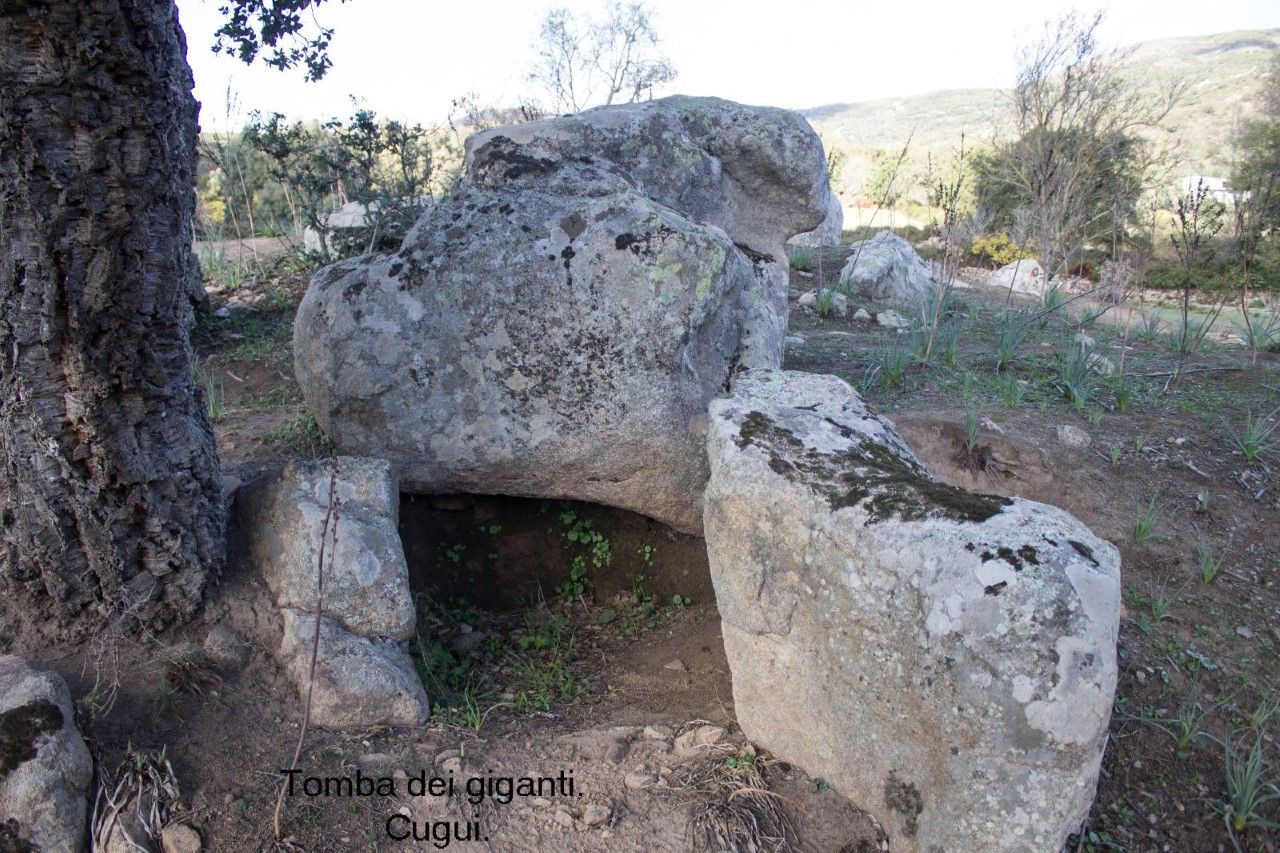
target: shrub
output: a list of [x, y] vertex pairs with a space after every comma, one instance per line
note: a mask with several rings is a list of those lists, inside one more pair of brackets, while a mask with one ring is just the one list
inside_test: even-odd
[[1034, 252], [1026, 247], [1019, 247], [1012, 239], [1007, 232], [1002, 231], [990, 234], [980, 234], [974, 237], [969, 248], [970, 254], [981, 261], [985, 259], [996, 266], [1002, 266], [1020, 259], [1035, 258]]

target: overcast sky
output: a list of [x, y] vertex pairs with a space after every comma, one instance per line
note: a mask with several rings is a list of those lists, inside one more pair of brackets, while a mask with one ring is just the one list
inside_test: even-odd
[[[747, 103], [800, 108], [965, 87], [1008, 86], [1017, 43], [1038, 31], [1043, 20], [1079, 4], [1064, 0], [874, 0], [650, 0], [657, 31], [680, 76], [666, 93], [716, 95]], [[472, 90], [485, 103], [512, 103], [531, 88], [526, 79], [538, 25], [548, 9], [560, 6], [598, 12], [603, 0], [550, 2], [510, 0], [354, 0], [325, 2], [315, 14], [318, 21], [336, 30], [330, 53], [334, 67], [321, 83], [303, 83], [301, 72], [245, 67], [236, 59], [211, 53], [221, 0], [178, 0], [205, 130], [227, 127], [228, 91], [232, 94], [231, 125], [238, 127], [252, 109], [281, 112], [295, 119], [350, 115], [350, 94], [383, 116], [427, 123], [445, 119], [452, 99]], [[1119, 45], [1158, 38], [1280, 26], [1280, 3], [1271, 0], [1114, 0], [1107, 4], [1106, 42]]]

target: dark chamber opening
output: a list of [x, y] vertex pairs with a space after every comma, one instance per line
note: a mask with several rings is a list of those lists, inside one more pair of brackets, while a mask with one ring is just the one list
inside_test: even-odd
[[638, 578], [648, 594], [663, 602], [678, 594], [702, 603], [714, 600], [704, 539], [679, 532], [638, 513], [586, 502], [466, 494], [448, 495], [416, 495], [402, 493], [399, 528], [413, 589], [441, 603], [464, 603], [489, 610], [506, 611], [528, 607], [542, 598], [551, 600], [569, 578], [576, 559], [597, 602], [618, 593], [635, 591]]

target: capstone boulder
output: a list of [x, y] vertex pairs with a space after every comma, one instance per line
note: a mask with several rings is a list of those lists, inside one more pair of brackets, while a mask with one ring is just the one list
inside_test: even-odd
[[407, 491], [488, 493], [580, 499], [636, 510], [687, 532], [701, 532], [701, 492], [708, 474], [702, 440], [707, 405], [741, 366], [778, 366], [786, 324], [786, 239], [821, 223], [829, 193], [821, 144], [809, 125], [795, 113], [708, 99], [674, 97], [482, 132], [468, 139], [464, 174], [456, 190], [422, 217], [397, 252], [345, 261], [316, 273], [295, 322], [296, 371], [309, 408], [342, 452], [391, 459]]

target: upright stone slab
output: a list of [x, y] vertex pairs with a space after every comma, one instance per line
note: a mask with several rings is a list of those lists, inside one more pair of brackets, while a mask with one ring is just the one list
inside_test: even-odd
[[339, 728], [363, 728], [374, 725], [417, 725], [426, 721], [430, 704], [402, 642], [415, 634], [415, 610], [402, 543], [398, 534], [399, 485], [389, 463], [382, 459], [340, 457], [330, 460], [290, 462], [281, 474], [265, 476], [245, 485], [237, 493], [237, 513], [251, 557], [270, 588], [285, 625], [277, 656], [303, 696], [311, 683], [311, 657], [316, 638], [315, 619], [322, 539], [325, 551], [320, 633], [313, 692], [312, 717], [319, 724]]
[[91, 756], [75, 723], [71, 698], [64, 680], [55, 673], [34, 670], [17, 657], [2, 655], [0, 659], [0, 850], [63, 853], [85, 850], [88, 788], [94, 771]]
[[1118, 551], [1060, 509], [1028, 501], [971, 494], [934, 481], [888, 422], [869, 411], [856, 392], [836, 377], [777, 371], [751, 371], [711, 408], [708, 447], [712, 473], [706, 494], [706, 537], [740, 726], [754, 741], [821, 778], [882, 820], [894, 850], [1056, 850], [1086, 816], [1095, 792], [1116, 682], [1116, 643], [1120, 595]]
[[795, 113], [710, 99], [668, 98], [487, 131], [468, 139], [464, 174], [455, 191], [423, 216], [397, 252], [345, 261], [317, 272], [299, 309], [295, 326], [296, 373], [310, 409], [343, 453], [388, 458], [396, 464], [406, 490], [430, 493], [456, 491], [589, 500], [640, 512], [687, 532], [701, 532], [701, 494], [707, 475], [702, 433], [707, 405], [741, 365], [779, 366], [786, 323], [786, 238], [821, 223], [828, 194], [822, 146], [810, 126]]

